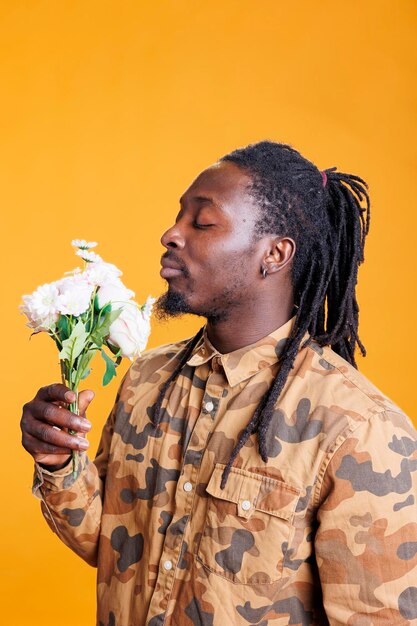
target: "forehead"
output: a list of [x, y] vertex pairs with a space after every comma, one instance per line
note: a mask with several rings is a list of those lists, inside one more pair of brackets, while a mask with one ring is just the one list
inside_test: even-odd
[[227, 162], [218, 162], [209, 167], [201, 172], [186, 190], [183, 194], [180, 200], [182, 204], [192, 200], [193, 198], [202, 197], [212, 198], [214, 202], [222, 207], [226, 208], [242, 202], [253, 204], [250, 198], [247, 194], [247, 188], [252, 180], [250, 176], [233, 163]]

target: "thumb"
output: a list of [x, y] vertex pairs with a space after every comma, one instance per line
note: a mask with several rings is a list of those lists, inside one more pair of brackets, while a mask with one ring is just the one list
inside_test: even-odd
[[85, 413], [89, 405], [93, 399], [95, 395], [93, 391], [91, 390], [84, 390], [79, 393], [78, 398], [79, 414], [84, 417], [85, 417]]

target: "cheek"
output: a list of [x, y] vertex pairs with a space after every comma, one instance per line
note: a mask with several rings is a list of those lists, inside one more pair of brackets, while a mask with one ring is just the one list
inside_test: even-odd
[[212, 284], [216, 284], [222, 282], [226, 274], [232, 277], [238, 275], [244, 275], [248, 274], [247, 278], [252, 278], [255, 273], [255, 268], [257, 273], [258, 264], [254, 254], [253, 244], [250, 235], [249, 226], [248, 229], [240, 228], [239, 231], [234, 233], [233, 237], [229, 236], [218, 238], [206, 239], [202, 241], [194, 248], [189, 251], [189, 267], [192, 273], [196, 278], [204, 275], [204, 279]]
[[222, 288], [225, 284], [230, 285], [250, 285], [254, 280], [258, 272], [256, 261], [253, 257], [249, 257], [240, 250], [221, 250], [207, 260], [203, 267], [199, 268], [202, 276], [204, 273], [204, 280], [206, 284], [210, 285], [216, 289]]
[[249, 238], [247, 232], [241, 231], [240, 233], [240, 237], [236, 237], [231, 241], [219, 247], [217, 255], [219, 264], [232, 270], [240, 273], [248, 271], [252, 272], [253, 268], [258, 265], [257, 259], [254, 251], [252, 242]]

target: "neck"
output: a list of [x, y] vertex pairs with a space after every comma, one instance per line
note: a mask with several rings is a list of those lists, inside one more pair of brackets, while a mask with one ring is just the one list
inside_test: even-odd
[[266, 336], [287, 322], [294, 314], [294, 308], [292, 295], [278, 302], [268, 302], [263, 305], [255, 302], [253, 306], [245, 305], [245, 309], [238, 307], [228, 313], [227, 319], [213, 322], [208, 319], [207, 326], [207, 336], [212, 345], [222, 354], [228, 353], [253, 343]]

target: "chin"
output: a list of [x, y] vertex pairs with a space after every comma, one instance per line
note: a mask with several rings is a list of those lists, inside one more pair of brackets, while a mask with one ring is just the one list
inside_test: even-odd
[[193, 313], [192, 309], [184, 296], [180, 293], [169, 288], [168, 291], [158, 298], [154, 305], [154, 311], [156, 318], [162, 320], [171, 317], [175, 317], [187, 313]]
[[178, 317], [184, 314], [190, 314], [205, 318], [213, 325], [220, 322], [227, 320], [229, 316], [229, 312], [226, 308], [202, 307], [198, 307], [192, 304], [179, 292], [168, 289], [168, 291], [158, 298], [154, 306], [154, 313], [157, 320], [165, 321], [173, 317]]

